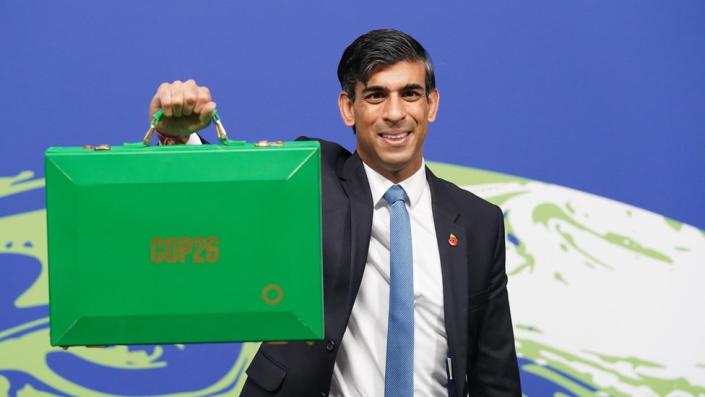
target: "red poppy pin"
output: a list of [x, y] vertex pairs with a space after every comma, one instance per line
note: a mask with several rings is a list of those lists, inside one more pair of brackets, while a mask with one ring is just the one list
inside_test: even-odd
[[458, 242], [458, 241], [457, 237], [453, 234], [451, 233], [449, 238], [448, 241], [449, 245], [453, 246], [453, 247], [457, 246]]

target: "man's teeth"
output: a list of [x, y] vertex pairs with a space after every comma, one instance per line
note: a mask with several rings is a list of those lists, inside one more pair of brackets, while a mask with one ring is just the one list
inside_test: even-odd
[[403, 133], [393, 134], [382, 134], [382, 137], [386, 139], [401, 139], [409, 135], [409, 132], [401, 132]]

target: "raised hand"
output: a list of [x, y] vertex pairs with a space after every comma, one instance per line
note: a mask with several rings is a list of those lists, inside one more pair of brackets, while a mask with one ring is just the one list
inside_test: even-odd
[[216, 103], [212, 101], [210, 90], [204, 86], [198, 86], [195, 81], [190, 79], [185, 82], [177, 80], [171, 83], [162, 83], [159, 87], [150, 104], [150, 119], [159, 108], [163, 109], [164, 115], [157, 126], [158, 132], [163, 135], [175, 137], [187, 136], [206, 127], [210, 122], [212, 114], [216, 107]]

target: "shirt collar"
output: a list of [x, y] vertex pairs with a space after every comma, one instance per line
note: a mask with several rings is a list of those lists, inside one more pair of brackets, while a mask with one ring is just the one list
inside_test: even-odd
[[[408, 200], [409, 208], [413, 208], [419, 202], [423, 192], [427, 185], [426, 180], [426, 175], [425, 160], [422, 159], [421, 167], [410, 177], [399, 183], [406, 193]], [[377, 172], [363, 162], [364, 167], [370, 187], [370, 188], [375, 209], [382, 205], [387, 205], [383, 198], [386, 191], [395, 184]]]

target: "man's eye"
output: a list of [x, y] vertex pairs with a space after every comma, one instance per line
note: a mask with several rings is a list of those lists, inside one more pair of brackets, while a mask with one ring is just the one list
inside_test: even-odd
[[420, 98], [421, 98], [421, 93], [417, 91], [405, 91], [407, 92], [403, 92], [402, 95], [406, 100], [416, 100]]
[[384, 99], [384, 95], [381, 93], [371, 93], [366, 96], [365, 95], [365, 99], [369, 102], [374, 103], [379, 103], [383, 101]]

